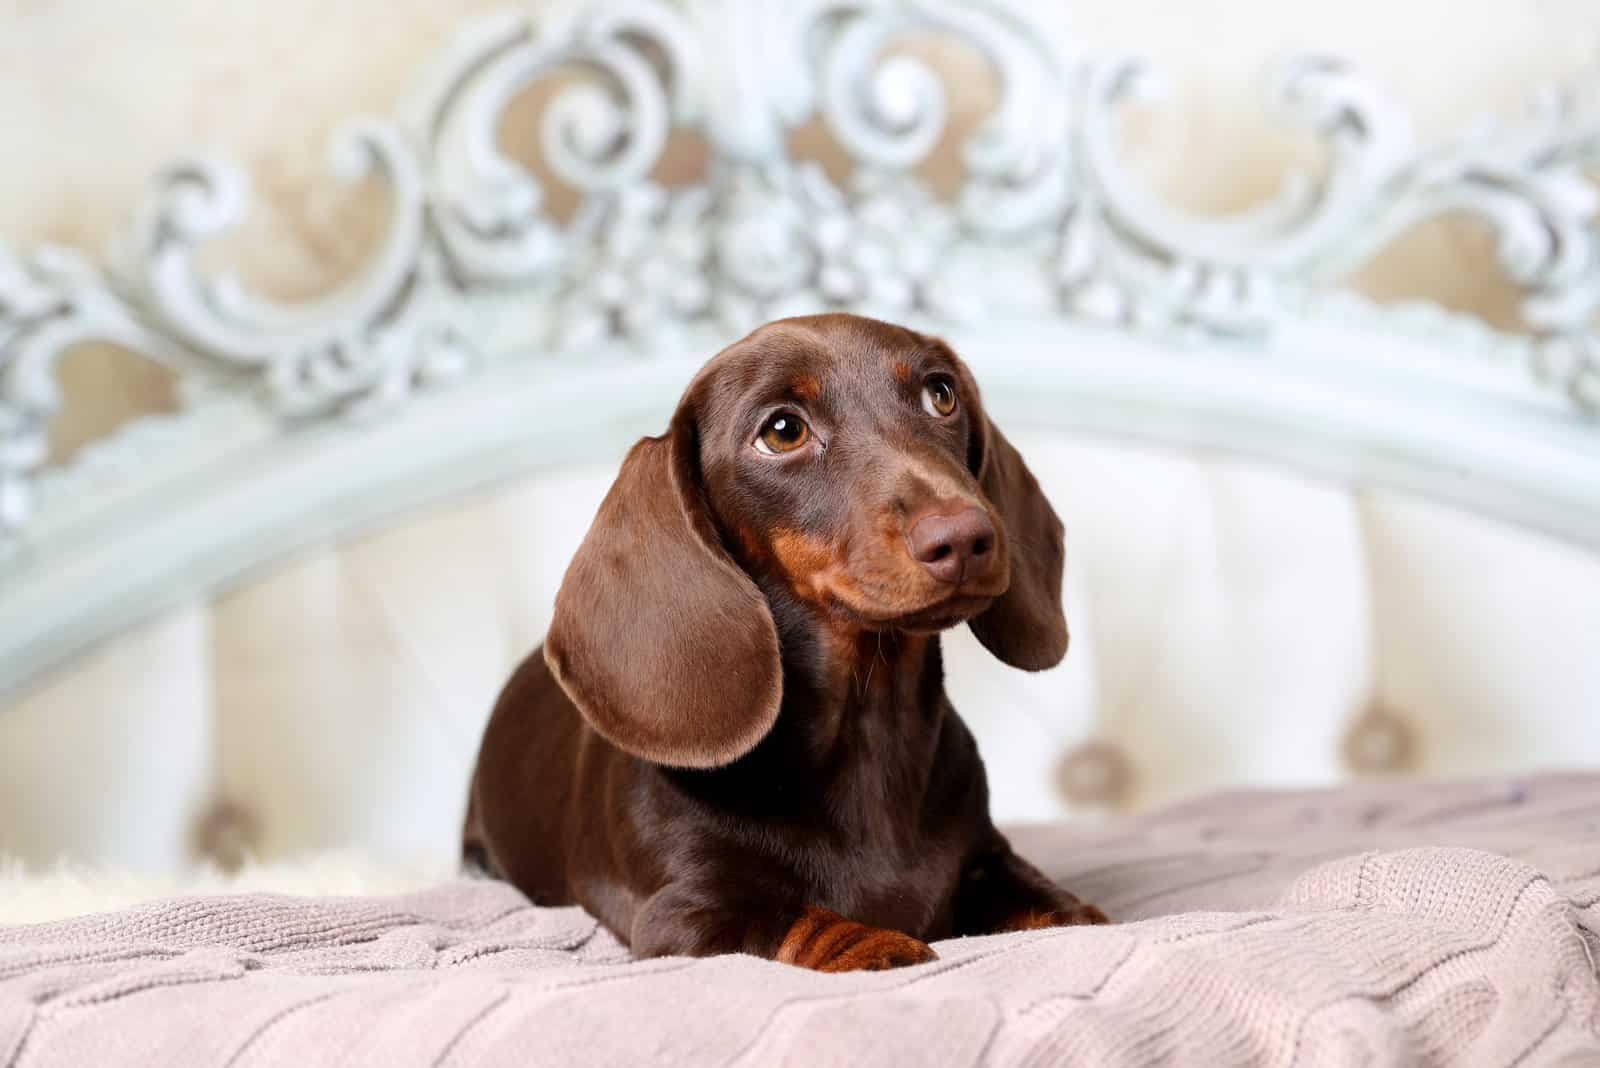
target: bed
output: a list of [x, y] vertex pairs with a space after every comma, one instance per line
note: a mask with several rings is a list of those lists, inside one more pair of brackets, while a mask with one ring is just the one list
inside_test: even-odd
[[[79, 1063], [156, 1005], [219, 1064], [339, 1048], [360, 1061], [507, 1058], [544, 1034], [551, 1058], [976, 1063], [1559, 1061], [1600, 1049], [1596, 970], [1600, 711], [1600, 113], [1592, 86], [1562, 87], [1524, 117], [1484, 124], [1445, 144], [1414, 144], [1404, 114], [1337, 58], [1301, 56], [1272, 73], [1269, 104], [1325, 148], [1327, 167], [1234, 217], [1189, 216], [1152, 195], [1120, 151], [1123, 117], [1156, 83], [1134, 58], [1081, 55], [1047, 18], [998, 1], [638, 2], [498, 13], [469, 20], [391, 116], [354, 119], [334, 149], [339, 175], [382, 187], [385, 235], [361, 274], [318, 298], [284, 304], [213, 268], [211, 246], [250, 215], [247, 174], [214, 157], [174, 160], [102, 264], [61, 248], [0, 246], [0, 858], [0, 1063]], [[1073, 649], [1062, 669], [1027, 677], [990, 663], [963, 631], [948, 640], [950, 687], [989, 764], [996, 813], [1046, 866], [1132, 925], [950, 944], [929, 973], [835, 981], [743, 961], [634, 963], [581, 913], [533, 911], [502, 886], [456, 879], [455, 852], [472, 753], [498, 684], [543, 633], [557, 583], [628, 443], [659, 430], [688, 375], [711, 353], [761, 320], [824, 308], [847, 308], [936, 330], [961, 352], [1067, 523]], [[1439, 215], [1484, 225], [1520, 302], [1516, 329], [1424, 301], [1378, 303], [1343, 283], [1396, 238]], [[145, 416], [59, 461], [49, 453], [65, 357], [102, 343], [166, 366], [182, 387], [179, 410]], [[959, 129], [928, 40], [951, 39], [987, 63], [996, 103], [976, 129]], [[180, 1029], [138, 1029], [142, 1059], [170, 1060]], [[690, 180], [657, 180], [687, 139], [705, 158]], [[531, 162], [505, 144], [537, 102]]]

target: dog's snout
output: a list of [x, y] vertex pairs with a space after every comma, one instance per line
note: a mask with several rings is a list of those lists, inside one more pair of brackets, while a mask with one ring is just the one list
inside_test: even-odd
[[925, 514], [911, 523], [907, 531], [907, 542], [911, 555], [941, 582], [956, 584], [985, 575], [994, 561], [996, 533], [992, 521], [984, 509], [974, 506], [951, 514]]

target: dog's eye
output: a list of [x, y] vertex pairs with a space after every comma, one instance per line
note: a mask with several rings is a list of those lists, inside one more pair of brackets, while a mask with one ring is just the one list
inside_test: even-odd
[[771, 416], [762, 427], [755, 446], [762, 452], [773, 455], [790, 452], [804, 445], [809, 438], [809, 428], [805, 422], [792, 413], [782, 412]]
[[949, 378], [941, 375], [932, 377], [926, 382], [922, 394], [922, 403], [925, 410], [931, 415], [938, 417], [946, 417], [953, 413], [957, 402], [954, 384]]

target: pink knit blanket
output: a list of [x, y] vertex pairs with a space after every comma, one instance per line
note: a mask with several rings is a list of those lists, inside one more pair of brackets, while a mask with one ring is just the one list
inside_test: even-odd
[[404, 897], [312, 899], [264, 896], [168, 900], [115, 914], [0, 930], [0, 1065], [680, 1065], [1146, 1065], [1600, 1064], [1600, 775], [1561, 775], [1510, 782], [1222, 795], [1102, 828], [1038, 827], [1015, 834], [1020, 849], [1123, 923], [941, 942], [938, 962], [897, 972], [828, 976], [745, 957], [636, 961], [579, 909], [536, 909], [505, 885], [465, 880]]

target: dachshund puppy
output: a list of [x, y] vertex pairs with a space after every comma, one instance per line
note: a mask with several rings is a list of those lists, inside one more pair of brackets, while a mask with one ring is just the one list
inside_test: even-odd
[[928, 942], [942, 937], [1106, 921], [1014, 853], [990, 821], [985, 773], [973, 739], [943, 692], [939, 631], [965, 623], [1000, 661], [1028, 671], [1055, 666], [1069, 643], [1061, 606], [1063, 527], [1018, 454], [985, 415], [970, 371], [942, 342], [880, 321], [838, 314], [772, 322], [718, 354], [690, 383], [665, 434], [634, 445], [562, 582], [546, 642], [514, 672], [488, 722], [470, 791], [463, 852], [543, 905], [581, 904], [641, 957], [741, 952], [824, 971], [891, 968], [935, 959]]

